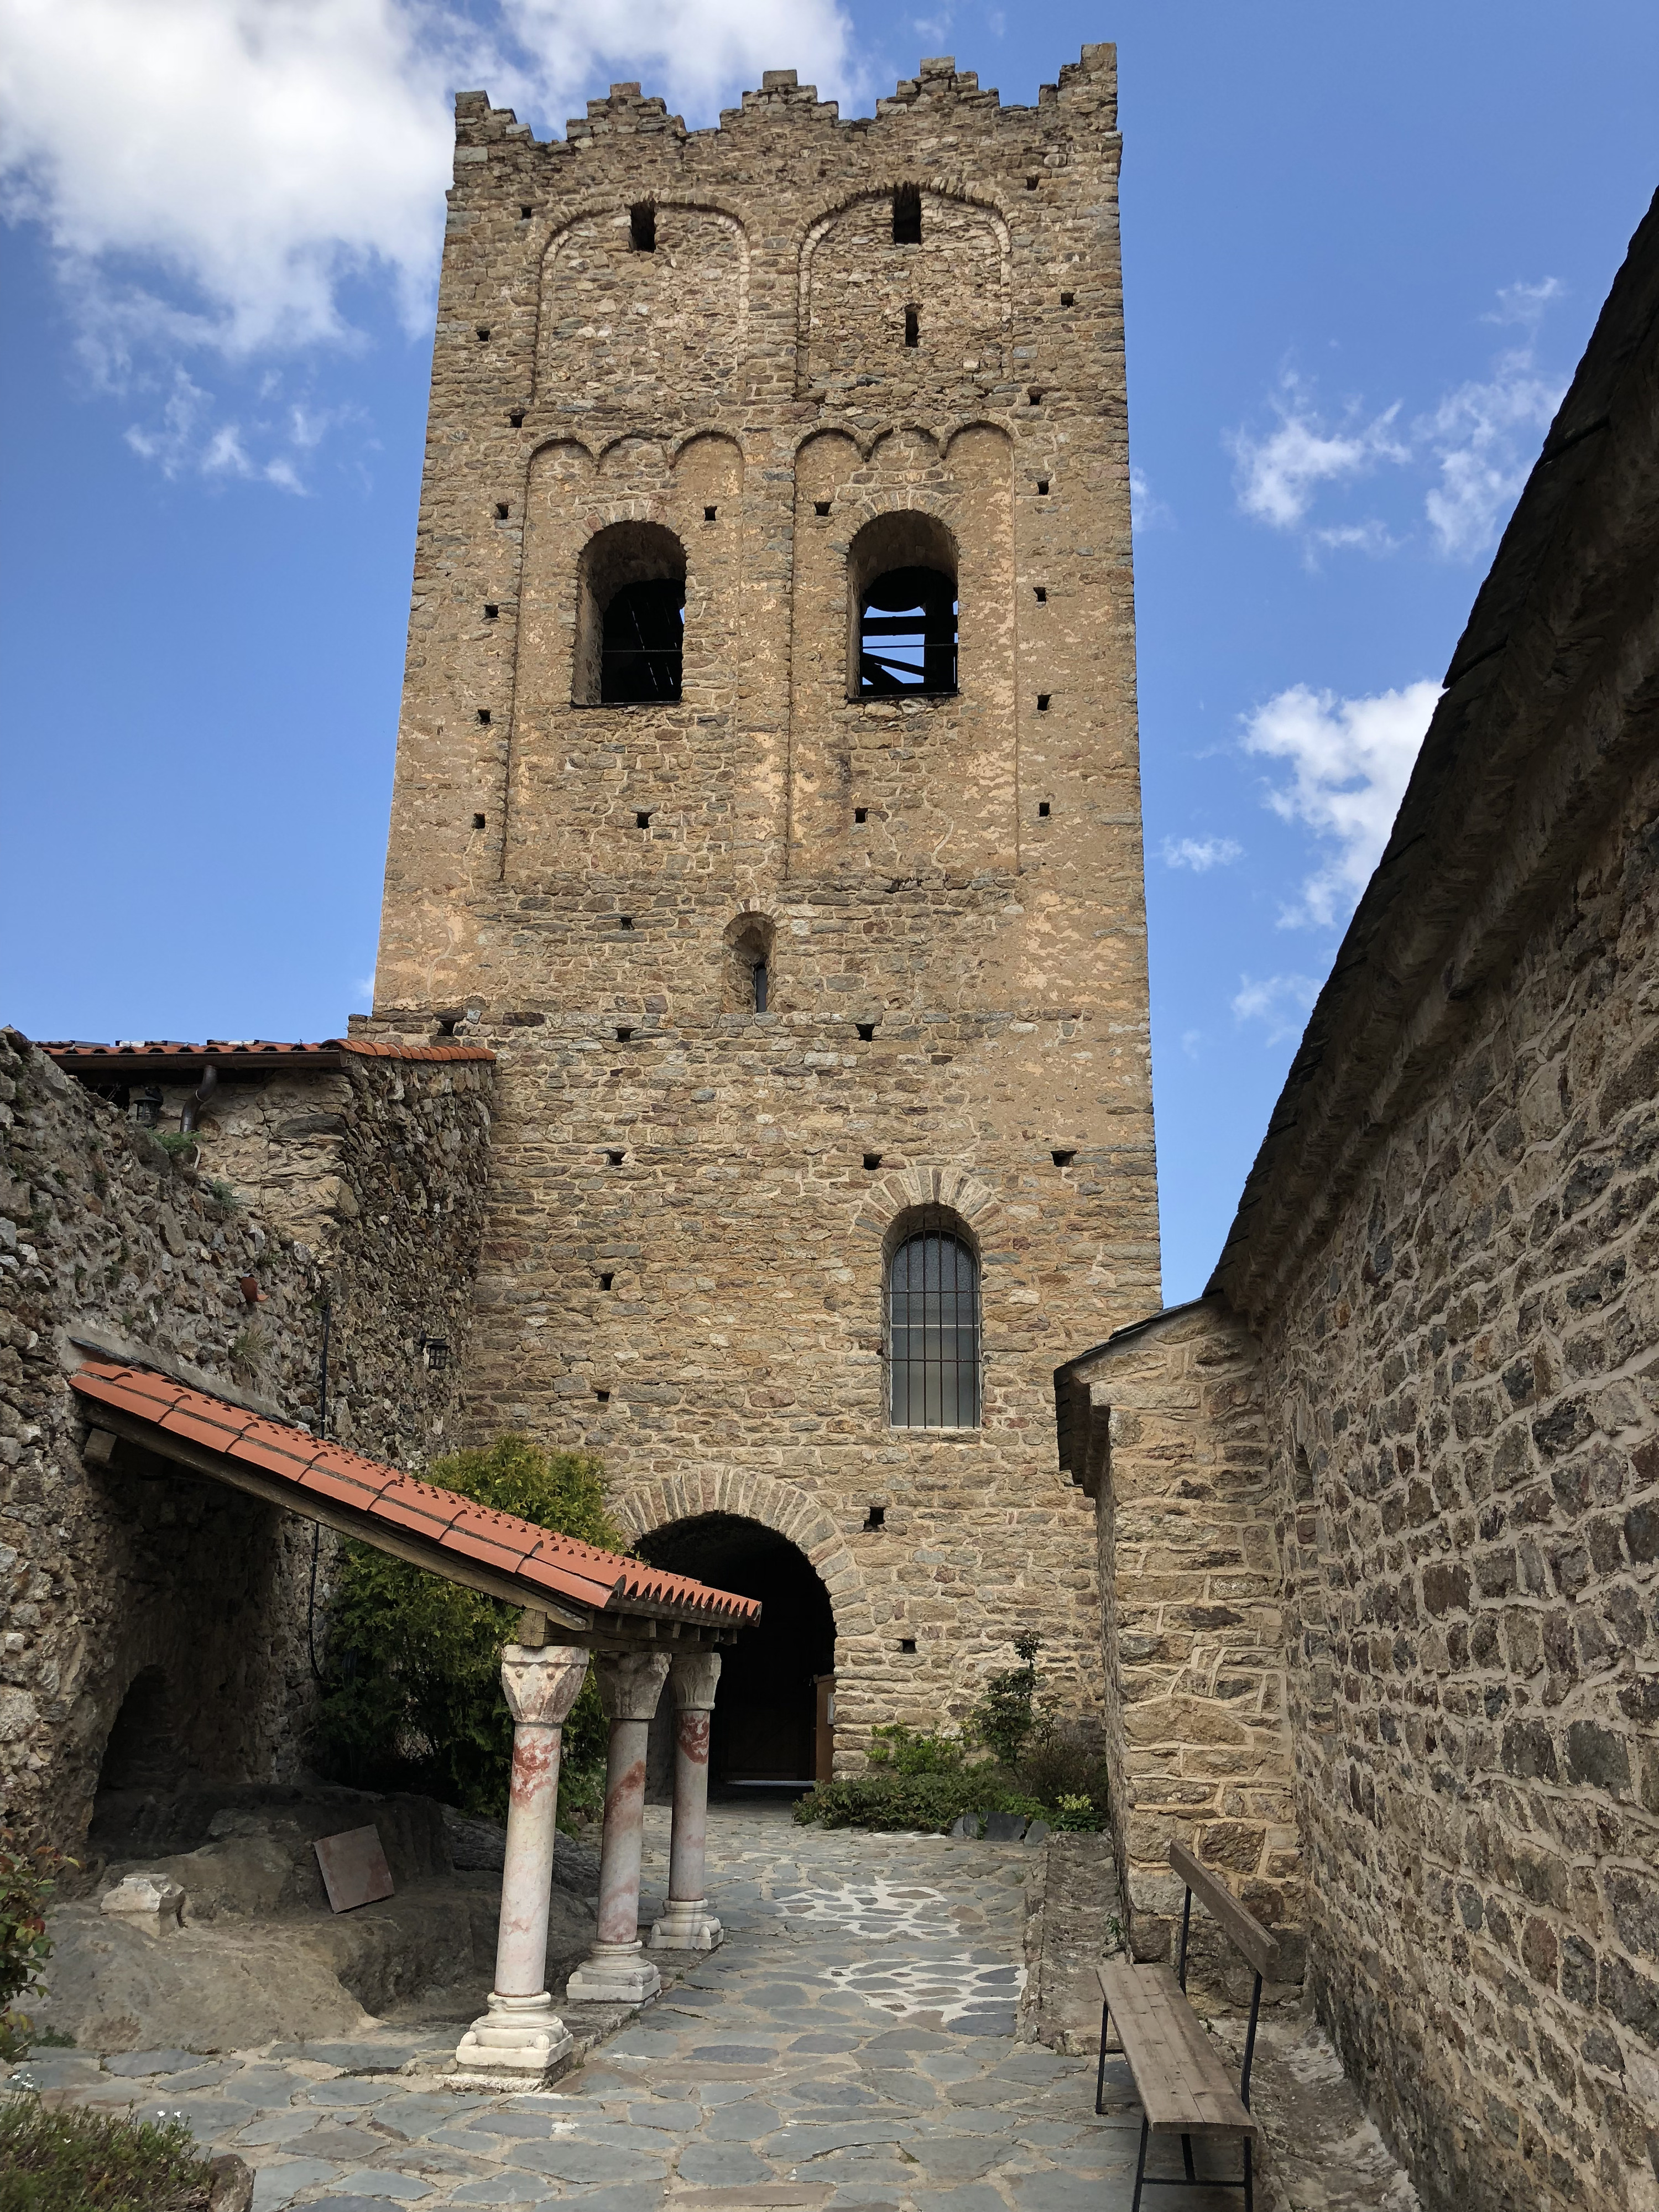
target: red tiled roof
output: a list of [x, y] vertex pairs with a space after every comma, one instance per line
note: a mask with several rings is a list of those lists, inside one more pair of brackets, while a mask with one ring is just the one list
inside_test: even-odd
[[253, 1414], [218, 1396], [173, 1382], [151, 1370], [92, 1359], [69, 1378], [78, 1395], [158, 1431], [153, 1447], [166, 1455], [167, 1437], [227, 1460], [227, 1480], [240, 1468], [292, 1490], [292, 1510], [305, 1514], [310, 1503], [323, 1503], [362, 1525], [352, 1531], [373, 1545], [383, 1532], [430, 1555], [424, 1563], [442, 1575], [457, 1565], [475, 1563], [521, 1586], [521, 1602], [533, 1606], [538, 1595], [610, 1614], [663, 1616], [708, 1626], [749, 1626], [760, 1617], [760, 1603], [595, 1547], [512, 1516], [490, 1510], [453, 1492], [313, 1437], [302, 1429]]
[[428, 1062], [493, 1061], [496, 1055], [488, 1048], [447, 1042], [422, 1043], [402, 1040], [370, 1040], [346, 1037], [312, 1042], [254, 1040], [207, 1040], [198, 1043], [161, 1040], [104, 1043], [70, 1040], [42, 1042], [40, 1048], [61, 1066], [76, 1073], [113, 1063], [128, 1073], [157, 1071], [170, 1062], [196, 1066], [210, 1059], [220, 1065], [281, 1060], [289, 1065], [313, 1068], [343, 1066], [342, 1055]]

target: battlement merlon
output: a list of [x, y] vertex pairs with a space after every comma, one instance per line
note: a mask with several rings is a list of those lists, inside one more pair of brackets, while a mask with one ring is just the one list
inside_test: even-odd
[[952, 108], [1011, 123], [1063, 123], [1093, 136], [1116, 134], [1116, 46], [1103, 42], [1083, 46], [1079, 62], [1063, 64], [1055, 83], [1041, 86], [1036, 106], [1003, 104], [996, 89], [981, 89], [976, 71], [957, 71], [951, 56], [924, 58], [915, 78], [900, 81], [891, 95], [878, 100], [874, 117], [842, 118], [837, 101], [819, 100], [815, 86], [799, 84], [793, 69], [766, 70], [760, 89], [744, 92], [740, 107], [722, 110], [718, 127], [691, 131], [659, 97], [643, 94], [637, 81], [613, 84], [605, 98], [588, 101], [586, 116], [568, 121], [565, 139], [541, 140], [508, 108], [495, 108], [483, 90], [458, 93], [455, 99], [457, 160], [470, 167], [493, 145], [530, 144], [544, 154], [565, 158], [609, 139], [652, 137], [706, 143], [786, 114], [851, 134], [873, 134], [890, 118], [925, 118]]

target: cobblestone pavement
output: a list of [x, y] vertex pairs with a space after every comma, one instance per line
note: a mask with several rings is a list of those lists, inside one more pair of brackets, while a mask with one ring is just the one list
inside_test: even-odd
[[[359, 2045], [316, 2045], [204, 2061], [181, 2051], [118, 2055], [44, 2051], [18, 2073], [80, 2102], [185, 2115], [205, 2145], [235, 2151], [257, 2169], [255, 2211], [386, 2212], [386, 2207], [582, 2205], [595, 2212], [797, 2207], [854, 2212], [1127, 2212], [1139, 2135], [1139, 2111], [1122, 2074], [1108, 2118], [1092, 2115], [1092, 2063], [1014, 2040], [1028, 1855], [1022, 1846], [799, 1829], [783, 1807], [712, 1808], [708, 1872], [727, 1940], [547, 2094], [494, 2096], [445, 2090], [436, 2075], [456, 2033], [380, 2033]], [[1158, 2196], [1167, 2212], [1231, 2212], [1240, 2197], [1201, 2187]], [[653, 1810], [647, 1825], [647, 1883], [666, 1873], [667, 1814]]]

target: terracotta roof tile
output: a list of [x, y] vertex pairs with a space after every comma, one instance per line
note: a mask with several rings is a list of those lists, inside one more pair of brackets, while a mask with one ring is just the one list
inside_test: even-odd
[[704, 1626], [747, 1626], [760, 1617], [758, 1602], [580, 1542], [509, 1514], [495, 1512], [453, 1492], [309, 1435], [305, 1430], [252, 1413], [215, 1395], [172, 1382], [149, 1370], [92, 1358], [70, 1379], [72, 1389], [92, 1405], [105, 1405], [154, 1430], [155, 1449], [165, 1455], [171, 1438], [258, 1470], [289, 1486], [295, 1511], [306, 1512], [307, 1493], [349, 1508], [361, 1520], [360, 1534], [373, 1544], [377, 1526], [422, 1552], [433, 1572], [446, 1573], [446, 1559], [485, 1565], [522, 1586], [526, 1603], [543, 1593], [616, 1615], [660, 1613]]

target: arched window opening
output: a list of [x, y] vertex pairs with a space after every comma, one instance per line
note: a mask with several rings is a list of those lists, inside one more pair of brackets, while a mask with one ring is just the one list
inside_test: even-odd
[[948, 531], [931, 515], [902, 511], [877, 518], [860, 532], [848, 553], [852, 653], [848, 693], [855, 697], [949, 695], [957, 689], [957, 595], [956, 546]]
[[678, 700], [682, 693], [686, 562], [684, 547], [673, 532], [657, 524], [634, 522], [613, 525], [596, 533], [583, 550], [579, 572], [579, 605], [573, 696], [578, 704], [633, 704]]
[[726, 973], [722, 994], [724, 1010], [729, 1012], [758, 1014], [768, 1012], [772, 997], [774, 927], [764, 916], [750, 914], [740, 916], [726, 932]]
[[981, 1367], [978, 1261], [957, 1217], [943, 1208], [925, 1208], [906, 1218], [887, 1267], [886, 1317], [890, 1422], [895, 1427], [957, 1429], [978, 1427], [981, 1418]]

